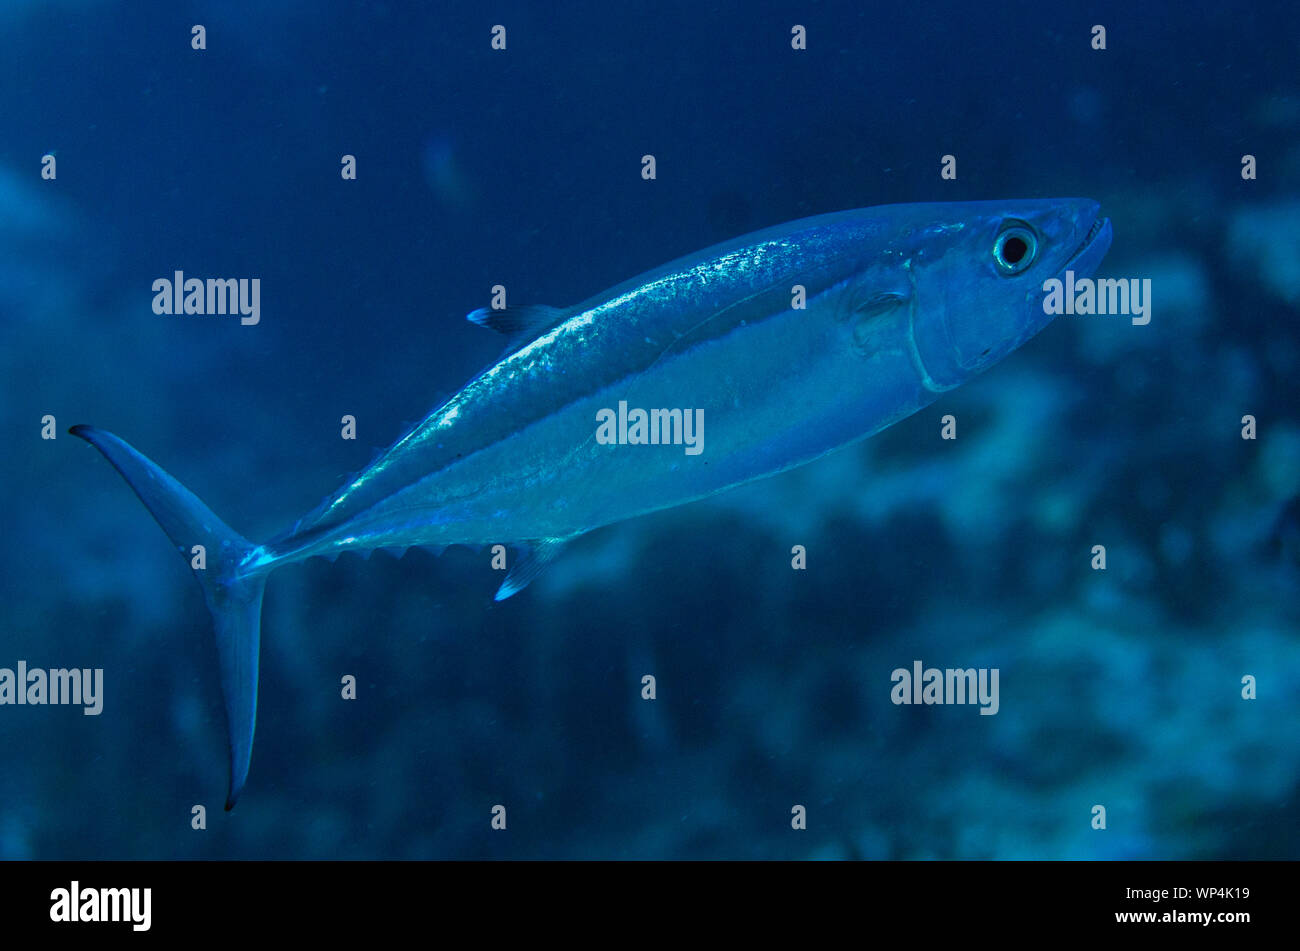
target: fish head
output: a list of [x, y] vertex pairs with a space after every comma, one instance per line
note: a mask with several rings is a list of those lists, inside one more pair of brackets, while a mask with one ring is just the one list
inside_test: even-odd
[[1043, 306], [1049, 279], [1064, 280], [1065, 271], [1073, 271], [1076, 280], [1093, 274], [1109, 247], [1112, 234], [1109, 219], [1102, 218], [1096, 202], [1085, 198], [941, 204], [925, 223], [913, 222], [904, 243], [905, 267], [913, 286], [912, 335], [928, 389], [949, 390], [989, 367], [1025, 343], [1053, 319]]

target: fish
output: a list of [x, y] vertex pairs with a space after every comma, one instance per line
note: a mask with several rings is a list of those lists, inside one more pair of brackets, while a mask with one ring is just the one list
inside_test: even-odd
[[[192, 568], [213, 619], [227, 731], [230, 773], [225, 809], [232, 810], [247, 782], [256, 721], [261, 607], [266, 577], [278, 567], [345, 552], [510, 544], [516, 555], [495, 597], [498, 601], [520, 592], [575, 538], [602, 526], [690, 502], [811, 462], [902, 420], [1008, 356], [1052, 321], [1043, 304], [1046, 280], [1091, 275], [1111, 245], [1111, 222], [1090, 199], [1017, 200], [886, 205], [813, 216], [747, 234], [668, 263], [567, 308], [536, 305], [477, 309], [467, 319], [506, 337], [504, 353], [288, 530], [260, 544], [241, 536], [165, 470], [107, 430], [79, 424], [69, 431], [97, 448], [124, 478]], [[668, 440], [625, 439], [629, 407], [657, 410]], [[672, 409], [699, 422], [698, 453], [683, 452]], [[617, 407], [620, 439], [600, 439]]]

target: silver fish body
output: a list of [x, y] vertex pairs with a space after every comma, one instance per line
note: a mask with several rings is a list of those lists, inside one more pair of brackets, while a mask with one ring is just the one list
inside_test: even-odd
[[[524, 587], [567, 540], [610, 522], [689, 502], [808, 462], [904, 418], [1008, 355], [1051, 321], [1043, 306], [1044, 282], [1072, 270], [1077, 279], [1092, 274], [1111, 243], [1111, 226], [1089, 199], [1061, 199], [882, 206], [808, 218], [747, 235], [667, 264], [565, 310], [538, 307], [475, 312], [470, 319], [516, 337], [504, 357], [469, 382], [291, 530], [260, 546], [242, 537], [165, 471], [111, 433], [81, 425], [71, 430], [97, 447], [126, 479], [188, 562], [198, 545], [206, 557], [195, 573], [214, 621], [230, 746], [229, 810], [247, 777], [255, 726], [261, 603], [266, 576], [280, 565], [351, 550], [513, 542], [522, 550], [496, 596], [507, 597]], [[658, 444], [628, 444], [621, 411], [627, 408], [681, 414], [698, 424], [693, 451], [683, 451], [684, 425]], [[607, 440], [609, 413], [620, 412], [619, 440]]]
[[[1093, 202], [1071, 200], [885, 206], [819, 216], [761, 231], [672, 262], [557, 314], [555, 323], [484, 371], [383, 454], [308, 519], [254, 557], [258, 567], [342, 550], [569, 537], [646, 512], [671, 507], [802, 464], [889, 426], [1003, 357], [1049, 321], [1040, 307], [1043, 280], [1073, 265], [1077, 276], [1110, 238], [1105, 227], [1083, 240], [1100, 220]], [[620, 405], [697, 411], [704, 424], [703, 452], [686, 455], [680, 445], [606, 445], [597, 441], [597, 413]], [[998, 233], [1026, 225], [1035, 232], [1038, 262], [1012, 276], [1002, 272], [992, 257]], [[803, 308], [792, 306], [797, 286], [803, 289]]]

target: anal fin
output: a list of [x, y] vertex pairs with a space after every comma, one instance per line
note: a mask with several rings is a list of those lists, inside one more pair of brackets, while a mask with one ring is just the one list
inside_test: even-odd
[[547, 565], [556, 558], [567, 542], [565, 538], [546, 538], [520, 544], [514, 563], [494, 597], [494, 601], [503, 601], [521, 590], [534, 580]]

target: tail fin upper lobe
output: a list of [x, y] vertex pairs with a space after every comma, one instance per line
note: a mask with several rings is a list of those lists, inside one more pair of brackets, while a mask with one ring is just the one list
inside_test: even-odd
[[230, 756], [230, 783], [225, 808], [230, 811], [243, 788], [249, 767], [256, 719], [260, 618], [266, 570], [241, 571], [244, 561], [257, 547], [231, 529], [192, 493], [171, 476], [112, 433], [82, 425], [71, 427], [70, 432], [95, 446], [121, 474], [192, 567], [195, 545], [203, 545], [206, 567], [193, 570], [213, 619], [227, 721]]

